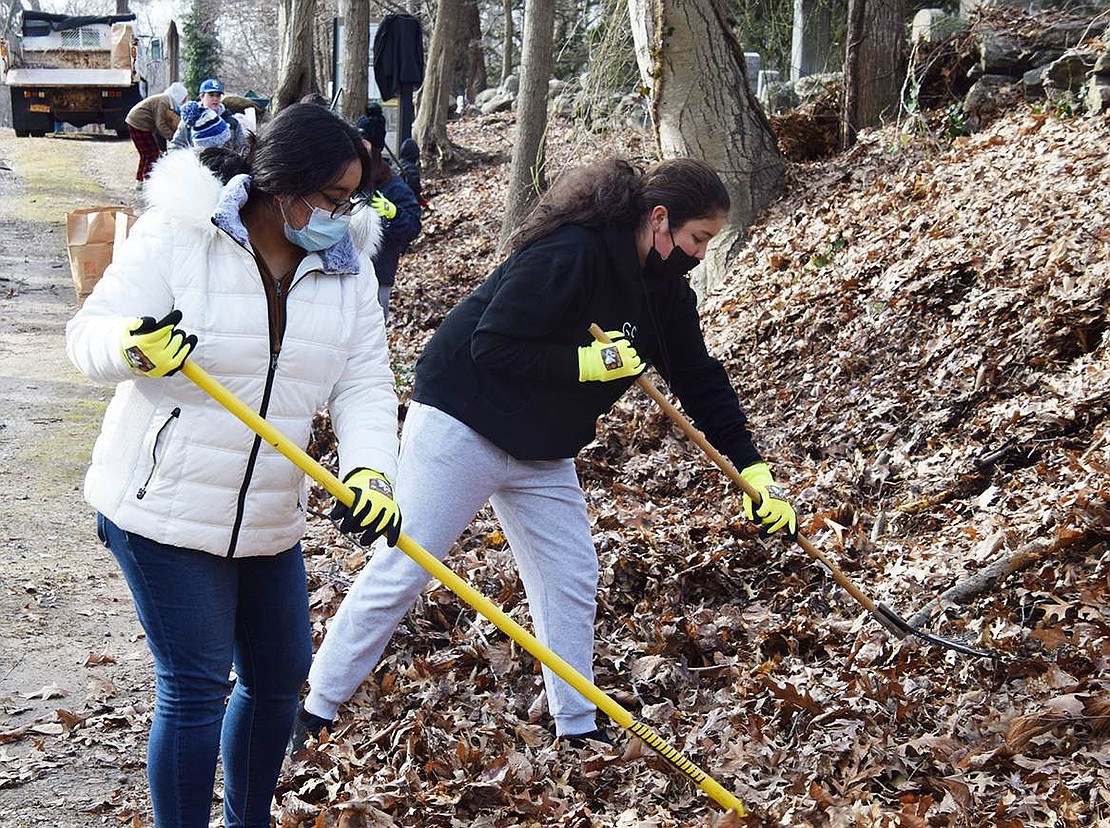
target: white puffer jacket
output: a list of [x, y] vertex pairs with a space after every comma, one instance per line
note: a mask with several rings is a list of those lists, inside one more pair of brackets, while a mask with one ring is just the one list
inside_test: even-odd
[[95, 289], [67, 327], [67, 353], [77, 368], [95, 381], [118, 384], [106, 414], [85, 482], [86, 501], [122, 529], [167, 544], [233, 557], [277, 554], [293, 546], [303, 536], [306, 483], [302, 471], [181, 374], [159, 379], [135, 376], [121, 354], [121, 337], [128, 320], [146, 315], [159, 320], [175, 308], [183, 312], [182, 328], [199, 339], [191, 358], [296, 444], [307, 447], [314, 413], [327, 405], [339, 444], [340, 476], [361, 465], [394, 477], [397, 451], [397, 405], [377, 287], [368, 256], [380, 232], [373, 210], [362, 210], [361, 257], [348, 237], [321, 254], [308, 254], [297, 269], [287, 297], [286, 326], [279, 354], [271, 355], [268, 306], [262, 279], [238, 214], [249, 190], [249, 177], [240, 175], [224, 186], [189, 152], [174, 152], [157, 164], [145, 189], [149, 209], [141, 215]]

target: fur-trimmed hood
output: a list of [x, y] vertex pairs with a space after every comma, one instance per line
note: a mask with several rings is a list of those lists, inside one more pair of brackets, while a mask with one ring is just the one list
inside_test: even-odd
[[[201, 163], [196, 152], [186, 149], [170, 151], [156, 163], [143, 189], [144, 206], [184, 224], [199, 228], [210, 228], [224, 231], [242, 246], [249, 247], [248, 233], [240, 218], [240, 212], [249, 195], [251, 182], [250, 175], [240, 174], [223, 184], [215, 173]], [[322, 270], [327, 273], [355, 273], [371, 271], [370, 260], [381, 245], [382, 237], [381, 219], [373, 209], [363, 209], [352, 217], [349, 235], [332, 247], [319, 253]]]

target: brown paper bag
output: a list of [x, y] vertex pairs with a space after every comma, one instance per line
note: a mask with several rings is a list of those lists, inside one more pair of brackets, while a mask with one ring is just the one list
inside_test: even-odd
[[129, 24], [116, 22], [112, 24], [110, 35], [110, 64], [108, 68], [117, 69], [133, 69], [133, 60], [131, 50], [133, 38], [133, 27]]
[[91, 292], [112, 259], [114, 245], [122, 242], [136, 218], [130, 208], [119, 206], [109, 206], [83, 209], [67, 213], [67, 245], [76, 294], [78, 308]]

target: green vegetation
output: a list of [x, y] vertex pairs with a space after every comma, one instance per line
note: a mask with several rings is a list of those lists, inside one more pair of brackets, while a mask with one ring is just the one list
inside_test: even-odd
[[187, 67], [182, 80], [192, 94], [196, 94], [200, 84], [204, 79], [219, 76], [222, 59], [221, 48], [217, 33], [217, 15], [204, 0], [194, 0], [190, 9], [183, 19], [182, 26], [182, 57]]

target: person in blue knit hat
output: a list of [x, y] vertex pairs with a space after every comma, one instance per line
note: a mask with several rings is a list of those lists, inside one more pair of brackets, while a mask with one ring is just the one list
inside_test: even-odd
[[202, 149], [212, 147], [221, 146], [229, 141], [231, 134], [229, 122], [212, 110], [203, 107], [193, 126], [192, 139], [194, 146]]
[[[227, 145], [234, 149], [241, 149], [246, 143], [241, 124], [222, 104], [224, 92], [222, 83], [217, 78], [209, 78], [201, 82], [199, 89], [199, 101], [190, 101], [181, 108], [181, 122], [172, 142], [172, 148], [195, 147], [199, 149]], [[215, 123], [214, 116], [223, 121], [224, 126]]]

